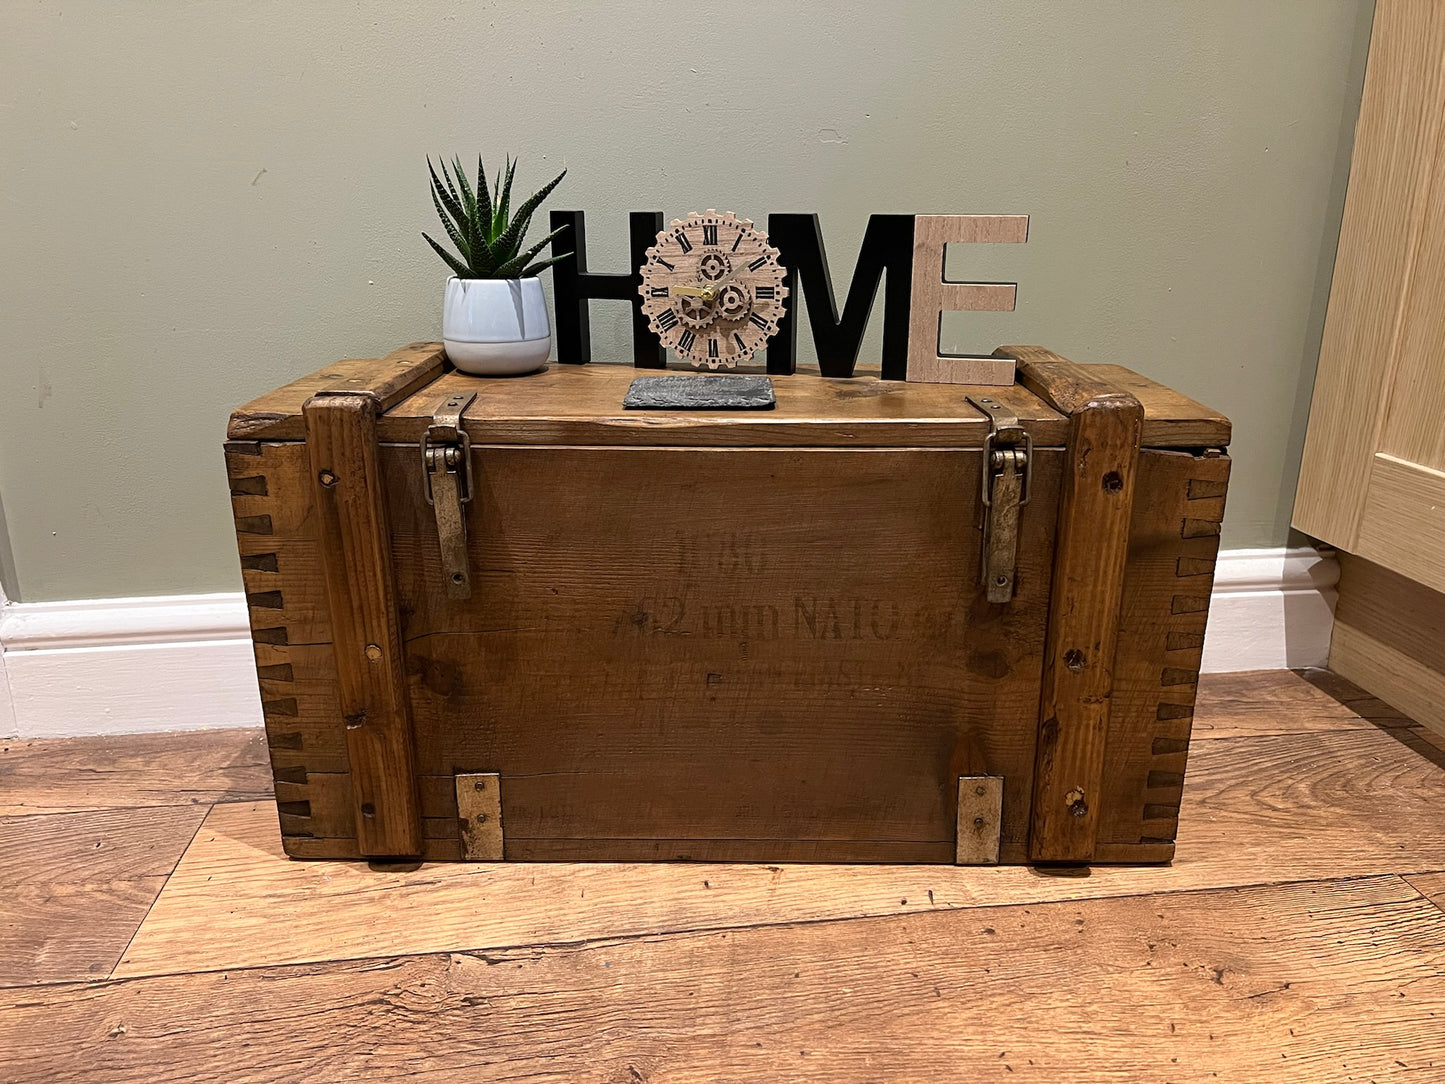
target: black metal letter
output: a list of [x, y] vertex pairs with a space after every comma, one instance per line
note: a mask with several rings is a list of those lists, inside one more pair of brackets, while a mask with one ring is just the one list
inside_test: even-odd
[[552, 267], [556, 315], [557, 353], [559, 363], [582, 364], [591, 361], [589, 299], [622, 300], [631, 302], [633, 311], [633, 343], [634, 365], [641, 368], [666, 368], [666, 356], [662, 345], [651, 331], [641, 309], [640, 268], [664, 223], [662, 212], [632, 212], [629, 217], [632, 270], [626, 273], [601, 273], [587, 271], [584, 213], [580, 211], [554, 211], [550, 213], [551, 230], [568, 227], [552, 241], [552, 254], [574, 253], [573, 258], [560, 261]]
[[819, 220], [817, 214], [773, 214], [768, 217], [769, 242], [779, 250], [790, 302], [767, 349], [767, 372], [786, 375], [795, 371], [798, 286], [802, 284], [822, 376], [851, 377], [880, 280], [886, 270], [881, 376], [885, 379], [901, 380], [906, 378], [914, 231], [913, 215], [883, 214], [870, 215], [841, 318], [827, 264]]

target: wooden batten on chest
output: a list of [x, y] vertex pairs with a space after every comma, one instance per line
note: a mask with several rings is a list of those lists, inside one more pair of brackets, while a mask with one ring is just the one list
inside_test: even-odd
[[625, 412], [620, 404], [635, 371], [615, 365], [556, 366], [534, 377], [486, 381], [450, 371], [437, 344], [414, 344], [384, 358], [340, 362], [250, 403], [232, 415], [226, 456], [284, 848], [295, 857], [903, 862], [1159, 862], [1171, 858], [1228, 471], [1228, 420], [1120, 366], [1079, 366], [1034, 346], [999, 350], [1019, 365], [1014, 386], [974, 387], [798, 375], [775, 378], [777, 409], [765, 412]]

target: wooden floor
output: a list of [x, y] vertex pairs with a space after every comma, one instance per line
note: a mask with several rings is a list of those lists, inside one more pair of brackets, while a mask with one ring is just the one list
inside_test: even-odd
[[280, 853], [263, 739], [252, 731], [8, 743], [0, 762], [0, 1081], [194, 1081], [482, 1080], [579, 1082], [850, 1081], [1445, 1081], [1445, 742], [1330, 674], [1274, 671], [1203, 679], [1176, 860], [1171, 867], [1050, 872], [1013, 868], [666, 865], [427, 865], [414, 869], [286, 860]]

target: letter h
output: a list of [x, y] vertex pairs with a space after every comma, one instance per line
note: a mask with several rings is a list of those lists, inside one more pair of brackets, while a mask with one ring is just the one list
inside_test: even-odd
[[664, 224], [662, 212], [632, 212], [629, 217], [632, 270], [626, 273], [603, 273], [587, 271], [584, 212], [553, 210], [550, 215], [551, 230], [563, 230], [552, 242], [552, 255], [574, 253], [573, 258], [552, 265], [556, 319], [557, 358], [563, 364], [583, 364], [591, 360], [589, 299], [631, 301], [633, 314], [633, 355], [636, 368], [666, 368], [666, 356], [662, 345], [650, 329], [642, 308], [640, 269]]

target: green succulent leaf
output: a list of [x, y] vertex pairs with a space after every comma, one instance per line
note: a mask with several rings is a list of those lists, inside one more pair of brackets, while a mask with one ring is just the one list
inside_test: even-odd
[[546, 268], [573, 255], [571, 251], [532, 263], [525, 268], [518, 277], [523, 278], [533, 277]]
[[465, 171], [462, 166], [459, 158], [454, 158], [452, 166], [461, 195], [462, 204], [469, 218], [476, 218], [478, 209], [478, 204]]
[[450, 164], [440, 157], [435, 166], [428, 155], [427, 164], [434, 207], [459, 255], [453, 255], [426, 233], [422, 236], [457, 276], [472, 279], [506, 279], [535, 274], [570, 253], [531, 263], [534, 257], [562, 231], [555, 231], [522, 253], [525, 236], [537, 207], [565, 176], [565, 171], [511, 212], [511, 197], [517, 161], [508, 156], [489, 188], [482, 158], [478, 155], [475, 190], [458, 156], [454, 156]]
[[424, 238], [459, 278], [474, 278], [465, 264], [458, 260], [428, 235], [423, 233]]
[[482, 278], [496, 277], [495, 270], [500, 261], [497, 255], [479, 230], [476, 240], [476, 247], [473, 251], [473, 268], [477, 272], [473, 277]]
[[[440, 202], [455, 221], [459, 228], [463, 228], [466, 220], [465, 212], [454, 188], [448, 178], [444, 187], [428, 157], [427, 164], [431, 179], [434, 199]], [[443, 161], [442, 168], [445, 173], [445, 165]]]
[[448, 235], [459, 252], [464, 261], [470, 262], [472, 257], [471, 248], [445, 211], [438, 192], [434, 189], [432, 194], [435, 207]]
[[565, 168], [558, 176], [526, 200], [519, 208], [511, 223], [493, 248], [499, 252], [516, 252], [520, 247], [533, 214], [537, 208], [566, 175]]
[[[508, 228], [509, 221], [511, 190], [517, 161], [508, 157], [507, 162], [504, 185], [499, 201], [498, 209], [493, 221], [493, 239], [500, 237]], [[514, 246], [511, 252], [516, 251]]]
[[477, 166], [477, 179], [478, 209], [482, 221], [487, 224], [489, 233], [491, 219], [494, 212], [493, 194], [488, 189], [485, 171], [481, 155], [478, 153]]
[[501, 278], [511, 278], [522, 277], [520, 273], [540, 251], [567, 228], [562, 227], [549, 234], [526, 251], [518, 254], [497, 268], [496, 277]]

